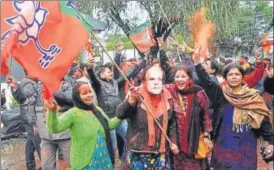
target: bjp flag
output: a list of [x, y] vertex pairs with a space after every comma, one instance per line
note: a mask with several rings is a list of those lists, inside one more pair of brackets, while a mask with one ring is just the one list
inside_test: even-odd
[[267, 54], [271, 53], [270, 52], [270, 47], [273, 46], [274, 42], [273, 37], [273, 26], [271, 30], [272, 31], [270, 31], [264, 35], [262, 36], [261, 41], [263, 49], [263, 51]]
[[0, 74], [4, 75], [7, 74], [7, 67], [4, 65], [8, 55], [12, 57], [33, 77], [35, 77], [42, 81], [45, 86], [45, 98], [49, 98], [57, 90], [61, 80], [65, 75], [73, 62], [77, 57], [79, 53], [84, 47], [88, 40], [89, 34], [79, 20], [71, 16], [66, 15], [61, 12], [59, 1], [1, 1], [1, 44], [4, 44], [1, 63], [5, 70]]
[[140, 25], [130, 32], [130, 36], [129, 36], [131, 40], [135, 45], [138, 49], [138, 50], [142, 52], [146, 52], [150, 47], [155, 45], [155, 42], [153, 38], [151, 28], [149, 23], [147, 22], [144, 23]]

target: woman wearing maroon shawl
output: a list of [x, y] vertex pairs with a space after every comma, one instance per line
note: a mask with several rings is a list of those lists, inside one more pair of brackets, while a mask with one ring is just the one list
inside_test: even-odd
[[179, 66], [174, 69], [173, 80], [174, 78], [174, 84], [166, 85], [167, 89], [171, 92], [172, 95], [175, 100], [174, 106], [176, 119], [176, 124], [177, 128], [175, 133], [171, 133], [171, 139], [173, 142], [178, 144], [179, 150], [179, 154], [171, 156], [172, 160], [172, 165], [174, 170], [201, 170], [206, 168], [206, 159], [196, 159], [195, 154], [197, 153], [199, 141], [199, 137], [203, 134], [203, 139], [206, 145], [211, 150], [213, 146], [209, 136], [209, 132], [211, 132], [212, 128], [211, 121], [209, 117], [209, 112], [208, 99], [203, 89], [197, 85], [193, 83], [192, 78], [192, 72], [190, 68], [185, 66]]

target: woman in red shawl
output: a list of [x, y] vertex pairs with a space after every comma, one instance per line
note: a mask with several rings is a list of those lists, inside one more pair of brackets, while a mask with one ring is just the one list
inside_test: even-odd
[[178, 144], [179, 150], [179, 154], [171, 156], [172, 160], [172, 166], [174, 170], [201, 170], [206, 168], [206, 158], [202, 159], [196, 159], [195, 154], [197, 153], [199, 141], [199, 137], [203, 134], [203, 139], [205, 144], [208, 149], [212, 149], [213, 145], [210, 139], [209, 133], [212, 129], [211, 121], [209, 117], [209, 107], [208, 100], [207, 96], [204, 91], [201, 87], [193, 83], [192, 76], [192, 72], [190, 68], [186, 66], [179, 66], [175, 67], [173, 75], [174, 84], [166, 85], [167, 88], [171, 93], [174, 99], [174, 107], [176, 120], [176, 124], [177, 128], [175, 133], [171, 133], [171, 139], [173, 142]]

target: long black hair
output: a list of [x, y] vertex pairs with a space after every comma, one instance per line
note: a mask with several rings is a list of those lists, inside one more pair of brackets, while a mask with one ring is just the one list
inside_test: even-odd
[[86, 110], [91, 110], [99, 121], [103, 127], [105, 132], [106, 138], [106, 142], [108, 151], [113, 165], [114, 165], [114, 153], [112, 148], [112, 144], [110, 134], [110, 130], [108, 125], [108, 121], [107, 120], [103, 115], [96, 107], [94, 104], [90, 105], [86, 105], [85, 102], [84, 104], [80, 97], [79, 87], [84, 84], [89, 84], [88, 82], [84, 82], [78, 81], [80, 82], [76, 82], [75, 86], [73, 88], [72, 97], [74, 105], [75, 106], [81, 109]]
[[193, 75], [192, 71], [190, 67], [186, 65], [179, 65], [177, 66], [173, 69], [172, 74], [173, 82], [176, 74], [179, 70], [183, 70], [190, 78], [191, 79], [193, 79]]
[[227, 79], [227, 75], [230, 70], [234, 68], [238, 69], [244, 78], [245, 74], [245, 70], [238, 64], [239, 63], [233, 62], [231, 63], [226, 66], [225, 66], [223, 74], [223, 76], [226, 80]]

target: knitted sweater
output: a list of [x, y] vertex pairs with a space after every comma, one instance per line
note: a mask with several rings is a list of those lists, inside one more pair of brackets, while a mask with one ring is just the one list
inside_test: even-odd
[[[58, 119], [57, 113], [53, 113], [48, 110], [47, 119], [47, 126], [50, 133], [57, 133], [69, 129], [71, 137], [71, 142], [70, 159], [72, 168], [81, 169], [90, 164], [92, 159], [96, 143], [97, 132], [99, 131], [105, 136], [104, 128], [96, 117], [95, 115], [91, 115], [86, 111], [75, 107], [62, 114]], [[114, 129], [121, 123], [120, 119], [116, 118], [109, 119], [101, 109], [97, 108], [103, 115], [107, 118], [110, 130]]]

